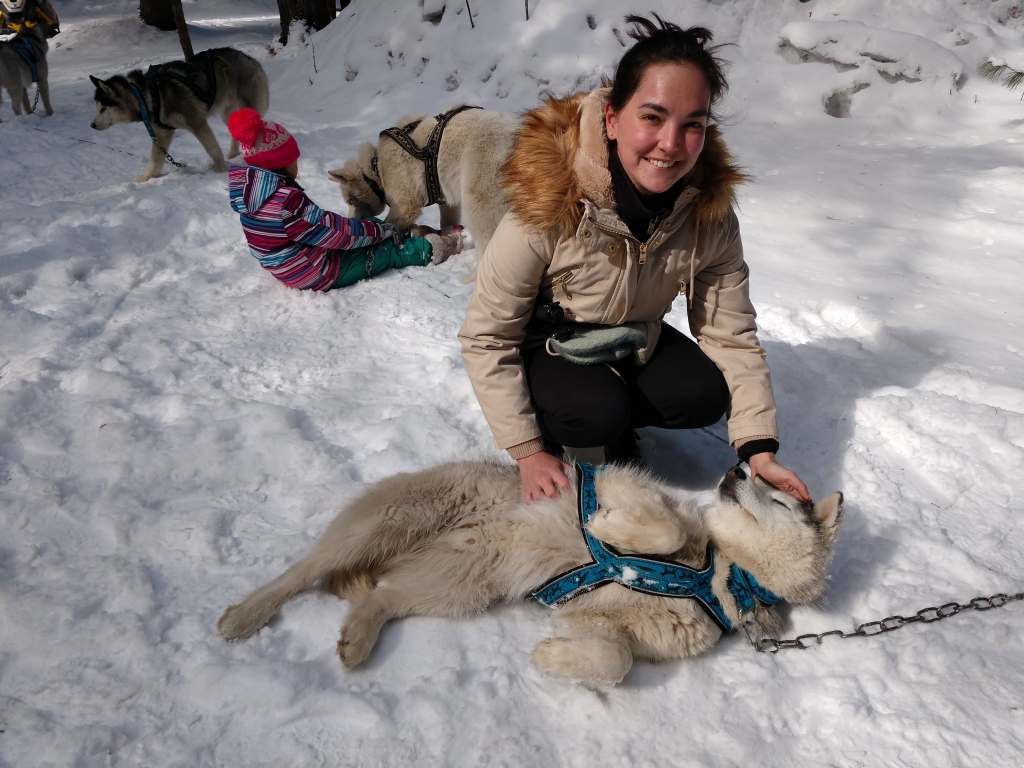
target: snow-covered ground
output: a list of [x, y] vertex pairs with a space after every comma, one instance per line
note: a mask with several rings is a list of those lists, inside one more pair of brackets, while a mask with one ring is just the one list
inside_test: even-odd
[[[1024, 761], [1024, 602], [866, 640], [835, 640], [808, 651], [758, 656], [736, 635], [697, 661], [637, 666], [619, 687], [599, 692], [543, 678], [529, 665], [528, 652], [548, 631], [548, 612], [535, 604], [504, 606], [467, 620], [409, 619], [389, 625], [367, 667], [345, 672], [333, 652], [347, 604], [316, 592], [296, 598], [258, 637], [229, 647], [214, 631], [221, 611], [303, 554], [342, 502], [381, 477], [455, 457], [498, 457], [465, 374], [455, 338], [472, 286], [461, 282], [476, 257], [470, 252], [439, 268], [409, 269], [322, 296], [285, 289], [249, 256], [221, 177], [192, 136], [180, 135], [171, 152], [189, 165], [143, 185], [130, 182], [145, 166], [150, 141], [140, 124], [94, 133], [90, 73], [104, 76], [180, 56], [176, 35], [142, 27], [135, 0], [53, 0], [64, 27], [49, 55], [54, 116], [14, 118], [5, 95], [0, 140], [0, 760], [4, 766], [631, 765], [1020, 766]], [[787, 635], [837, 628], [945, 602], [1024, 589], [1024, 111], [1020, 96], [973, 74], [985, 56], [1024, 67], [1024, 13], [1014, 0], [647, 0], [631, 8], [618, 0], [533, 0], [527, 22], [522, 2], [472, 2], [474, 29], [462, 1], [452, 0], [437, 25], [422, 19], [422, 2], [357, 0], [326, 30], [281, 48], [274, 0], [206, 0], [184, 3], [195, 48], [232, 44], [259, 58], [271, 79], [271, 116], [296, 133], [303, 183], [322, 206], [344, 208], [326, 172], [403, 114], [468, 102], [511, 112], [533, 106], [541, 92], [589, 88], [611, 73], [623, 49], [623, 12], [655, 10], [685, 25], [708, 25], [733, 65], [725, 138], [756, 179], [742, 194], [741, 220], [761, 329], [779, 401], [784, 462], [798, 470], [817, 497], [840, 488], [848, 500], [827, 605], [790, 611]], [[734, 459], [718, 427], [694, 435], [646, 430], [641, 448], [659, 472], [704, 495]]]

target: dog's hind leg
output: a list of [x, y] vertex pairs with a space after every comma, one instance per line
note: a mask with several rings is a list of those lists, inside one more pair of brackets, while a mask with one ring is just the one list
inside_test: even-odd
[[227, 164], [219, 144], [208, 123], [204, 123], [191, 129], [191, 130], [207, 152], [213, 161], [213, 170], [218, 173], [222, 173], [227, 171]]
[[37, 85], [38, 91], [46, 112], [48, 116], [52, 115], [54, 111], [50, 102], [48, 84], [47, 78], [41, 75]]
[[366, 660], [375, 645], [382, 627], [390, 620], [412, 615], [443, 617], [455, 617], [476, 614], [500, 597], [484, 574], [477, 572], [488, 563], [442, 545], [421, 551], [397, 562], [394, 570], [382, 575], [377, 586], [364, 601], [356, 605], [346, 619], [337, 647], [338, 656], [346, 667], [354, 667]]
[[25, 114], [32, 114], [33, 110], [28, 94], [28, 88], [21, 88], [21, 103]]
[[299, 592], [309, 589], [330, 570], [331, 564], [317, 557], [315, 551], [290, 567], [287, 571], [276, 579], [251, 593], [240, 604], [229, 607], [220, 618], [217, 625], [219, 634], [226, 640], [231, 641], [247, 638], [264, 626], [278, 610], [282, 604]]

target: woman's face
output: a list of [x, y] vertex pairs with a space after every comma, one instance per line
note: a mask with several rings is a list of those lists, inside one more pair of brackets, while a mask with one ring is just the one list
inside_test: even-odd
[[617, 142], [618, 157], [630, 178], [641, 194], [652, 195], [666, 191], [693, 168], [703, 148], [710, 101], [710, 90], [705, 76], [695, 65], [687, 63], [661, 63], [647, 68], [635, 93], [617, 114], [608, 104], [605, 108], [606, 130], [608, 138]]

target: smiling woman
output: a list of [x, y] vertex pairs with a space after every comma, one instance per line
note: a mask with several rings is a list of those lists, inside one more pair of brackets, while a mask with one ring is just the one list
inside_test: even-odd
[[[612, 87], [555, 100], [528, 113], [504, 172], [510, 208], [479, 264], [476, 285], [460, 335], [466, 367], [496, 443], [518, 461], [526, 500], [553, 495], [569, 485], [562, 457], [583, 456], [598, 463], [639, 459], [633, 429], [648, 426], [681, 429], [703, 428], [728, 414], [729, 440], [755, 473], [803, 501], [810, 497], [798, 476], [774, 461], [779, 444], [769, 372], [758, 339], [733, 201], [735, 187], [745, 180], [714, 125], [715, 108], [728, 86], [709, 31], [698, 27], [685, 29], [656, 17], [628, 16], [636, 43], [620, 60]], [[690, 328], [700, 345], [661, 321], [680, 295], [687, 300]]]

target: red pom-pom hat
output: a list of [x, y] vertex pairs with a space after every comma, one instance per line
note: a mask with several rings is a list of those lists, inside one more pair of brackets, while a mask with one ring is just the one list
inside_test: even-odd
[[285, 168], [300, 157], [300, 151], [294, 138], [283, 126], [271, 121], [266, 121], [255, 109], [245, 108], [230, 113], [227, 123], [228, 129], [233, 138], [239, 142], [246, 162], [250, 165], [272, 170]]

